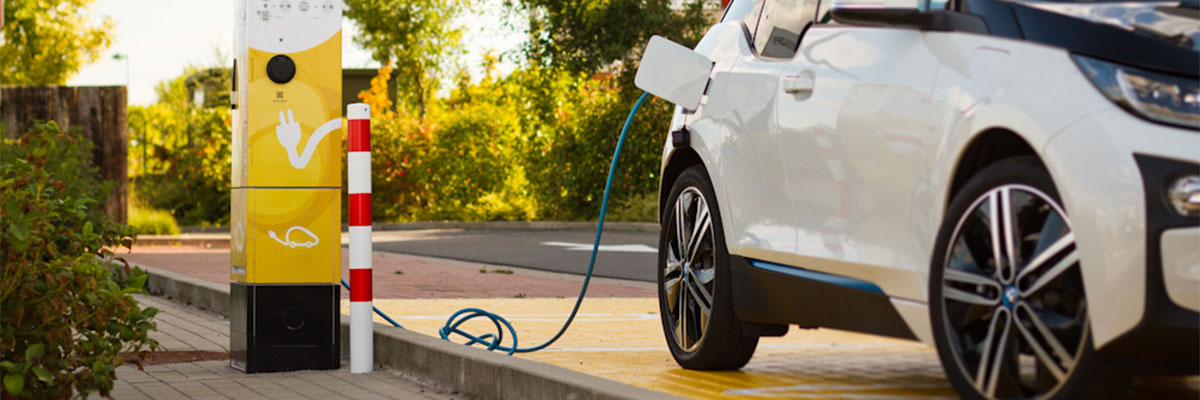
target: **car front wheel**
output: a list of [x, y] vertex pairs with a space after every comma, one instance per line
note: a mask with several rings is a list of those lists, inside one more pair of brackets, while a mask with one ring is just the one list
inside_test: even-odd
[[1024, 157], [1001, 161], [976, 174], [953, 200], [941, 228], [931, 270], [930, 290], [931, 316], [938, 353], [950, 381], [964, 398], [1097, 398], [1120, 397], [1125, 381], [1093, 350], [1078, 250], [1070, 220], [1060, 203], [1052, 181], [1036, 158]]

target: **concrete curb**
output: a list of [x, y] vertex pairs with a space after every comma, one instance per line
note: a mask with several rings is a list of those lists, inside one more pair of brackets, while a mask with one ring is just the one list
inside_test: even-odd
[[[386, 325], [375, 324], [374, 333], [375, 348], [374, 353], [375, 362], [396, 371], [432, 381], [446, 388], [486, 399], [645, 399], [649, 398], [666, 399], [679, 398], [668, 394], [648, 390], [551, 365], [469, 347]], [[144, 265], [130, 263], [148, 272], [147, 288], [150, 293], [170, 298], [181, 303], [220, 314], [228, 318], [230, 311], [228, 286]], [[349, 331], [348, 318], [343, 314], [341, 325], [341, 347], [343, 356], [349, 354]]]
[[[677, 398], [664, 393], [652, 391], [547, 364], [474, 348], [382, 324], [375, 324], [374, 335], [375, 348], [374, 357], [376, 363], [407, 374], [427, 379], [466, 394], [491, 399], [642, 399], [655, 398], [664, 399]], [[341, 323], [342, 354], [348, 354], [349, 325]]]
[[131, 266], [139, 267], [146, 271], [148, 276], [146, 288], [150, 294], [169, 298], [194, 308], [205, 310], [219, 314], [228, 318], [231, 312], [228, 285], [223, 285], [170, 271], [158, 269], [140, 264], [130, 263]]
[[164, 246], [190, 246], [201, 247], [209, 249], [228, 249], [231, 241], [227, 232], [223, 234], [192, 234], [170, 235], [142, 235], [138, 237], [137, 245]]

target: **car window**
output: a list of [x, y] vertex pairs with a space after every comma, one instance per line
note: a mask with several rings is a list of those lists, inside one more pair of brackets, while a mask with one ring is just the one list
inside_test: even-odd
[[746, 29], [747, 38], [753, 45], [753, 37], [761, 12], [764, 0], [735, 0], [729, 4], [721, 21], [723, 22], [730, 21], [740, 21]]
[[734, 0], [728, 5], [722, 18], [721, 22], [741, 20], [745, 19], [755, 7], [756, 3], [762, 3], [751, 0]]
[[818, 0], [765, 0], [765, 7], [755, 37], [755, 47], [763, 57], [790, 59], [795, 53], [804, 31], [815, 19], [818, 4]]

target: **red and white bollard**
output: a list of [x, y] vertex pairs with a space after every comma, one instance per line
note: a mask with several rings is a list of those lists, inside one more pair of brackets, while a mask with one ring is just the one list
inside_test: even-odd
[[350, 320], [350, 367], [352, 373], [370, 373], [373, 369], [372, 279], [371, 175], [370, 144], [370, 106], [361, 102], [347, 105], [348, 129], [348, 204], [349, 226]]

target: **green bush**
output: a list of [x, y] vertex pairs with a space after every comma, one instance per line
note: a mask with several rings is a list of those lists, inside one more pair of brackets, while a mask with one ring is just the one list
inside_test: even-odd
[[174, 235], [179, 234], [180, 230], [176, 221], [168, 212], [162, 210], [158, 210], [135, 206], [131, 206], [129, 212], [129, 225], [136, 229], [138, 234], [162, 235]]
[[[552, 114], [557, 117], [543, 125], [544, 133], [531, 138], [533, 145], [526, 156], [536, 197], [541, 207], [539, 213], [542, 218], [566, 220], [594, 220], [599, 211], [609, 166], [622, 127], [640, 91], [625, 89], [614, 80], [609, 81], [590, 79], [583, 88], [568, 90], [583, 98], [564, 99]], [[615, 174], [610, 202], [614, 204], [626, 203], [631, 198], [654, 193], [665, 132], [669, 122], [671, 106], [663, 101], [652, 98], [645, 102], [630, 127]]]
[[[609, 165], [621, 127], [638, 93], [622, 91], [617, 79], [541, 68], [535, 66], [516, 71], [504, 79], [494, 80], [489, 76], [477, 84], [463, 84], [422, 119], [416, 116], [389, 112], [376, 114], [372, 120], [373, 211], [381, 220], [595, 220], [599, 209]], [[642, 207], [633, 201], [655, 195], [659, 159], [671, 108], [666, 102], [647, 100], [630, 130], [614, 180], [611, 208]], [[618, 217], [653, 221], [656, 210], [621, 210]]]
[[625, 201], [619, 203], [610, 201], [607, 219], [609, 221], [648, 222], [658, 222], [658, 202], [656, 192], [628, 197]]
[[25, 398], [65, 398], [97, 391], [106, 396], [113, 387], [115, 368], [131, 357], [139, 364], [148, 351], [158, 347], [148, 335], [157, 309], [139, 307], [130, 294], [141, 292], [147, 277], [143, 271], [126, 267], [115, 277], [106, 266], [114, 259], [112, 249], [131, 246], [134, 239], [131, 227], [110, 223], [98, 199], [106, 198], [113, 185], [101, 182], [91, 162], [91, 145], [77, 133], [64, 133], [52, 122], [37, 125], [17, 140], [3, 139], [0, 154], [0, 252], [3, 279], [0, 283], [0, 366], [4, 395]]
[[520, 151], [520, 118], [510, 107], [504, 91], [510, 88], [502, 83], [487, 80], [479, 85], [467, 85], [454, 91], [450, 99], [433, 104], [424, 118], [411, 114], [380, 112], [372, 117], [373, 212], [382, 219], [396, 221], [431, 220], [497, 220], [530, 219], [535, 217], [535, 206], [529, 196]]
[[[223, 225], [229, 222], [231, 162], [231, 116], [228, 105], [228, 97], [211, 107], [197, 107], [188, 97], [188, 78], [198, 76], [219, 82], [212, 85], [228, 88], [228, 74], [213, 73], [211, 69], [188, 67], [181, 76], [160, 83], [156, 90], [159, 96], [159, 102], [146, 106], [131, 106], [128, 110], [130, 138], [138, 142], [129, 151], [130, 170], [135, 196], [149, 207], [168, 211], [181, 225]], [[200, 87], [212, 86], [203, 82]]]

